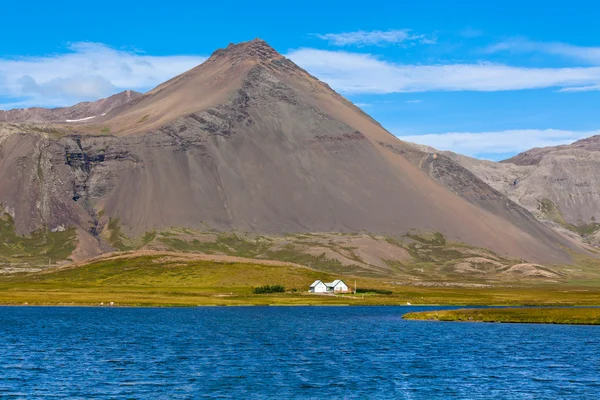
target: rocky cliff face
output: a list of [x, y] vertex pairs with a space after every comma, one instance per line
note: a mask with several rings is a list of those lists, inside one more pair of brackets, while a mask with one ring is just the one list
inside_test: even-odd
[[[479, 178], [531, 212], [538, 218], [560, 231], [569, 231], [574, 236], [580, 237], [592, 244], [598, 244], [598, 236], [600, 216], [600, 137], [596, 136], [563, 146], [533, 149], [499, 163], [475, 159], [448, 152], [441, 153], [454, 160]], [[431, 153], [436, 150], [428, 149]]]
[[216, 51], [207, 62], [102, 116], [65, 128], [64, 124], [48, 126], [5, 124], [0, 139], [0, 204], [11, 213], [21, 234], [43, 227], [75, 226], [84, 248], [77, 251], [93, 254], [109, 250], [114, 240], [106, 236], [107, 226], [118, 226], [119, 234], [134, 237], [174, 227], [276, 234], [295, 232], [370, 232], [400, 236], [410, 231], [439, 232], [448, 238], [517, 258], [538, 262], [561, 263], [571, 260], [562, 247], [574, 245], [537, 221], [532, 215], [449, 157], [438, 157], [403, 143], [337, 93], [276, 52], [263, 41], [257, 40]]

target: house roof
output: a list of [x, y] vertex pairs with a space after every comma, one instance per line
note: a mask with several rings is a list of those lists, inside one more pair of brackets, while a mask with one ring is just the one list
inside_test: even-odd
[[322, 280], [317, 280], [310, 285], [310, 289], [311, 288], [318, 286], [316, 285], [323, 284], [328, 287], [334, 288], [341, 283], [345, 284], [343, 281], [338, 279], [339, 280], [334, 280], [333, 282], [327, 283], [320, 281]]
[[343, 283], [343, 281], [338, 279], [339, 280], [334, 280], [333, 282], [329, 283], [325, 283], [326, 286], [331, 287], [336, 287], [339, 283]]

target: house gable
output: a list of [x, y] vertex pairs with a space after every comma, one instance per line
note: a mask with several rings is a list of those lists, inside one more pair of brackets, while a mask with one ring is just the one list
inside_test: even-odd
[[344, 292], [348, 291], [348, 287], [343, 281], [338, 279], [328, 283], [324, 282], [320, 280], [317, 280], [310, 285], [310, 291], [317, 291], [317, 289], [326, 289], [323, 291], [330, 292], [335, 292], [344, 291]]

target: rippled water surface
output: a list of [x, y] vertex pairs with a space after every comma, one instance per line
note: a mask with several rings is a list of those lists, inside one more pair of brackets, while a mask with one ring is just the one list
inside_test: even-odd
[[400, 318], [404, 312], [425, 309], [417, 307], [261, 307], [162, 309], [0, 307], [0, 398], [107, 398], [166, 399], [219, 398], [367, 398], [429, 399], [466, 398], [532, 399], [600, 398], [600, 327], [580, 326], [487, 324], [405, 321]]

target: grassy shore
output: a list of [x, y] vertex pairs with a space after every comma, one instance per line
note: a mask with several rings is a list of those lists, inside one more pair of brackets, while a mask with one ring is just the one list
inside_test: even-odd
[[[148, 306], [171, 307], [200, 306], [251, 306], [255, 305], [290, 306], [312, 305], [317, 306], [352, 305], [383, 306], [406, 305], [458, 305], [462, 306], [475, 305], [554, 305], [558, 303], [565, 306], [595, 304], [600, 303], [598, 293], [593, 300], [574, 296], [536, 299], [526, 290], [509, 290], [498, 289], [491, 293], [483, 293], [482, 289], [459, 290], [450, 288], [440, 290], [424, 289], [418, 290], [412, 287], [399, 287], [393, 295], [368, 294], [362, 295], [316, 295], [307, 293], [261, 294], [253, 294], [249, 291], [243, 293], [208, 291], [203, 288], [162, 287], [158, 288], [127, 287], [81, 286], [76, 288], [63, 285], [12, 287], [0, 285], [0, 305], [62, 305], [87, 306], [108, 305], [111, 301], [117, 306]], [[506, 300], [507, 294], [512, 300]]]
[[415, 320], [452, 321], [477, 322], [525, 323], [558, 324], [600, 325], [600, 308], [493, 308], [491, 309], [472, 309], [450, 310], [430, 311], [409, 313], [404, 315], [404, 319]]
[[[270, 264], [266, 261], [251, 260], [235, 262], [211, 261], [161, 255], [148, 255], [126, 258], [107, 258], [72, 268], [50, 270], [45, 272], [15, 276], [0, 277], [0, 305], [93, 305], [113, 303], [124, 306], [187, 306], [210, 305], [405, 305], [409, 304], [438, 305], [506, 305], [553, 306], [600, 305], [600, 287], [563, 285], [460, 287], [432, 286], [419, 286], [398, 283], [389, 279], [358, 277], [347, 275], [334, 275], [291, 264]], [[352, 287], [356, 281], [359, 288], [372, 288], [383, 293], [370, 292], [353, 295], [317, 295], [308, 293], [308, 287], [316, 279], [330, 281], [338, 278], [343, 279]], [[264, 294], [253, 294], [253, 288], [265, 285], [283, 285], [286, 293]]]

